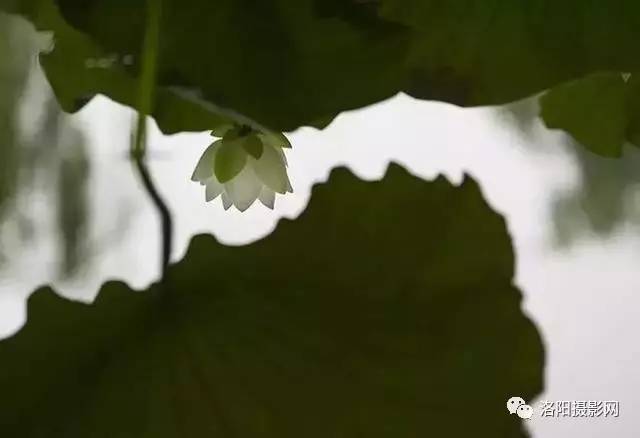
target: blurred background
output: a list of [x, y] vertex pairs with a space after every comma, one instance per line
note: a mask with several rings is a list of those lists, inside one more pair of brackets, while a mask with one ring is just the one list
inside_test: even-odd
[[[607, 159], [592, 155], [561, 132], [547, 130], [540, 121], [535, 97], [501, 108], [460, 109], [446, 104], [417, 101], [401, 95], [368, 108], [339, 116], [326, 130], [301, 129], [289, 135], [294, 148], [288, 153], [290, 176], [296, 193], [278, 198], [274, 212], [257, 204], [243, 214], [235, 211], [224, 212], [219, 200], [206, 204], [202, 188], [189, 180], [198, 158], [212, 139], [207, 133], [164, 136], [151, 126], [149, 163], [154, 179], [173, 212], [175, 222], [174, 261], [181, 258], [192, 235], [208, 231], [229, 245], [245, 244], [268, 235], [281, 217], [297, 217], [306, 206], [311, 186], [326, 179], [332, 167], [346, 165], [365, 179], [380, 179], [390, 161], [400, 162], [416, 175], [430, 180], [442, 173], [457, 184], [467, 172], [479, 181], [490, 204], [506, 217], [516, 250], [516, 284], [523, 290], [525, 311], [533, 318], [542, 333], [547, 352], [546, 391], [533, 405], [543, 400], [618, 400], [621, 408], [620, 418], [560, 419], [534, 417], [528, 424], [535, 438], [596, 437], [635, 437], [640, 429], [640, 417], [633, 414], [640, 408], [640, 349], [634, 335], [639, 332], [640, 278], [635, 262], [640, 257], [640, 177], [635, 170], [640, 163], [639, 151], [629, 148], [622, 159]], [[25, 322], [25, 299], [38, 285], [53, 284], [61, 295], [90, 302], [103, 281], [119, 278], [140, 289], [158, 279], [159, 223], [128, 158], [132, 111], [99, 96], [75, 116], [62, 114], [38, 66], [37, 52], [52, 43], [46, 36], [38, 35], [25, 21], [0, 14], [0, 335], [9, 336]], [[411, 204], [396, 214], [411, 214]]]

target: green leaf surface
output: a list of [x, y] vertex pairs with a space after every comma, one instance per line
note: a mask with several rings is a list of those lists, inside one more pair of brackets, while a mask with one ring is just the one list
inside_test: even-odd
[[229, 181], [239, 174], [247, 163], [247, 152], [243, 149], [244, 138], [230, 141], [223, 141], [219, 143], [218, 150], [215, 156], [214, 165], [214, 171], [216, 177], [220, 183], [225, 183]]
[[[138, 81], [135, 66], [136, 57], [129, 53], [117, 53], [106, 49], [97, 44], [88, 36], [69, 26], [60, 15], [58, 8], [54, 5], [53, 0], [28, 0], [13, 6], [0, 0], [0, 9], [4, 9], [27, 16], [39, 30], [52, 31], [55, 45], [53, 51], [40, 55], [40, 62], [62, 108], [68, 112], [75, 112], [80, 109], [97, 94], [102, 94], [119, 103], [135, 108], [137, 103]], [[189, 131], [219, 130], [236, 122], [250, 123], [243, 118], [200, 98], [195, 92], [176, 87], [159, 87], [153, 114], [160, 129], [167, 134]]]
[[[443, 101], [466, 106], [500, 104], [517, 100], [598, 71], [640, 71], [637, 43], [640, 39], [640, 3], [634, 0], [587, 2], [581, 0], [517, 2], [506, 0], [382, 0], [375, 2], [344, 0], [268, 0], [257, 2], [230, 0], [164, 0], [159, 80], [166, 90], [180, 89], [211, 112], [188, 117], [168, 104], [159, 112], [167, 117], [158, 123], [167, 132], [211, 129], [217, 125], [206, 118], [221, 115], [277, 131], [289, 131], [304, 125], [324, 126], [342, 111], [363, 107], [403, 91], [416, 97]], [[80, 33], [64, 44], [74, 45], [84, 38], [102, 53], [139, 58], [146, 0], [57, 0], [64, 17]], [[84, 71], [79, 63], [83, 55], [59, 46], [50, 56], [58, 60], [59, 69], [44, 66], [59, 95], [81, 97], [88, 91], [99, 91], [130, 105], [131, 95], [113, 80], [102, 77], [104, 72]], [[61, 30], [62, 25], [43, 19], [40, 9], [54, 0], [26, 0], [21, 10], [43, 29]], [[135, 78], [138, 67], [135, 61], [126, 73]], [[76, 84], [68, 78], [78, 76], [83, 79]], [[101, 86], [86, 90], [94, 81]]]
[[640, 146], [640, 80], [633, 74], [626, 77], [619, 73], [600, 73], [555, 88], [541, 97], [541, 115], [547, 127], [565, 130], [589, 150], [597, 154], [610, 157], [621, 157], [625, 143], [630, 142]]
[[309, 208], [295, 221], [283, 220], [271, 236], [245, 247], [225, 247], [210, 236], [197, 236], [182, 261], [171, 267], [168, 284], [137, 293], [121, 283], [106, 283], [93, 305], [69, 302], [42, 288], [28, 300], [28, 324], [13, 338], [0, 342], [0, 428], [3, 436], [29, 438], [64, 438], [337, 437], [526, 437], [520, 420], [506, 411], [506, 400], [515, 394], [530, 400], [542, 389], [543, 351], [537, 329], [521, 311], [521, 293], [512, 285], [514, 258], [504, 220], [487, 206], [476, 183], [468, 177], [458, 188], [441, 178], [429, 183], [414, 177], [393, 164], [382, 182], [362, 182], [344, 169], [334, 171], [326, 185], [315, 187]]
[[[187, 103], [197, 103], [198, 117], [187, 117], [167, 104], [161, 113], [174, 112], [168, 121], [157, 121], [164, 132], [213, 129], [222, 124], [220, 116], [262, 130], [291, 130], [301, 125], [325, 125], [341, 110], [360, 107], [391, 96], [398, 90], [402, 66], [395, 61], [406, 45], [403, 27], [380, 22], [367, 28], [355, 27], [340, 20], [317, 18], [312, 0], [297, 2], [261, 2], [257, 5], [227, 0], [217, 2], [164, 0], [159, 82], [166, 90], [180, 90], [179, 97], [187, 96]], [[97, 91], [133, 107], [135, 93], [124, 91], [118, 79], [105, 80], [105, 71], [85, 71], [85, 61], [97, 55], [133, 59], [133, 65], [125, 69], [134, 79], [138, 72], [146, 2], [133, 0], [125, 2], [72, 2], [59, 4], [67, 19], [71, 18], [76, 34], [66, 41], [66, 46], [90, 44], [92, 49], [83, 53], [58, 46], [51, 55], [65, 71], [53, 70], [43, 65], [66, 110], [75, 110]], [[27, 16], [40, 29], [62, 34], [69, 30], [67, 24], [60, 20], [58, 9], [53, 0], [27, 0], [17, 5], [10, 0], [0, 0], [0, 8]], [[76, 76], [91, 78], [76, 84], [68, 78]], [[183, 122], [184, 128], [176, 129]]]
[[245, 137], [242, 141], [242, 146], [246, 152], [254, 158], [258, 159], [262, 156], [263, 152], [263, 144], [261, 139], [256, 134], [252, 134]]
[[445, 101], [465, 106], [502, 104], [533, 95], [567, 81], [600, 71], [640, 71], [640, 59], [637, 55], [637, 43], [640, 39], [640, 3], [634, 0], [591, 1], [575, 0], [536, 0], [522, 1], [500, 0], [380, 0], [380, 13], [382, 17], [405, 25], [412, 29], [410, 65], [413, 71], [406, 91], [415, 97]]

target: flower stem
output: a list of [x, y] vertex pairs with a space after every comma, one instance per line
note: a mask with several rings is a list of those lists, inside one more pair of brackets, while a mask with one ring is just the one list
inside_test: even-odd
[[147, 19], [142, 50], [141, 69], [139, 82], [138, 109], [137, 127], [134, 140], [131, 146], [131, 155], [144, 187], [159, 215], [161, 222], [161, 233], [162, 242], [161, 265], [162, 278], [165, 280], [170, 260], [173, 230], [172, 218], [170, 211], [154, 184], [145, 162], [147, 127], [147, 116], [151, 114], [154, 102], [154, 97], [156, 85], [159, 46], [162, 0], [147, 0]]

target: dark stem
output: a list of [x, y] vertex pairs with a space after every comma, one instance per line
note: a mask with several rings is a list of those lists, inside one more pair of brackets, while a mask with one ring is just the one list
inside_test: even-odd
[[173, 232], [173, 222], [171, 213], [167, 205], [159, 193], [154, 184], [148, 169], [144, 161], [141, 157], [134, 157], [134, 162], [143, 184], [144, 188], [151, 199], [156, 209], [161, 221], [162, 248], [161, 257], [161, 267], [162, 279], [167, 278], [167, 273], [170, 261], [170, 257], [172, 252]]
[[154, 102], [159, 51], [162, 0], [147, 0], [147, 20], [142, 50], [142, 56], [140, 64], [140, 70], [138, 105], [138, 118], [135, 136], [131, 146], [131, 155], [144, 187], [160, 217], [161, 223], [161, 240], [162, 244], [161, 261], [162, 280], [166, 279], [171, 255], [173, 227], [171, 213], [155, 186], [145, 162], [147, 134], [147, 116], [151, 114]]

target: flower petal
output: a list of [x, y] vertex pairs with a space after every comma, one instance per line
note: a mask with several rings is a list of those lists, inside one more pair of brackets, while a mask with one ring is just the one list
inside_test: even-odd
[[205, 151], [198, 162], [192, 175], [191, 180], [194, 181], [203, 182], [211, 177], [214, 173], [214, 165], [215, 159], [220, 141], [220, 139], [211, 144]]
[[276, 196], [274, 191], [269, 188], [265, 186], [262, 190], [258, 198], [262, 204], [266, 207], [270, 209], [273, 209], [275, 205], [275, 198]]
[[248, 209], [255, 201], [259, 196], [262, 190], [263, 185], [250, 166], [246, 166], [237, 176], [227, 183], [225, 185], [226, 192], [233, 204], [242, 212]]
[[218, 197], [224, 190], [224, 185], [218, 182], [216, 178], [212, 176], [206, 183], [205, 198], [207, 202], [211, 201]]
[[259, 160], [251, 159], [250, 161], [255, 172], [258, 177], [263, 183], [276, 192], [283, 194], [287, 192], [289, 184], [285, 163], [276, 148], [269, 146], [265, 144], [262, 156]]
[[264, 148], [262, 140], [256, 135], [252, 134], [247, 136], [240, 140], [242, 145], [246, 152], [254, 158], [259, 159], [262, 155]]
[[224, 210], [228, 210], [233, 204], [226, 192], [222, 192], [221, 197], [223, 205]]
[[259, 134], [259, 138], [260, 137], [264, 144], [267, 144], [273, 147], [280, 148], [292, 148], [291, 144], [285, 135], [281, 133], [270, 131], [264, 131]]
[[215, 157], [214, 164], [214, 172], [219, 182], [224, 183], [231, 180], [242, 171], [246, 164], [247, 160], [247, 154], [239, 141], [224, 141], [223, 139]]
[[230, 130], [234, 128], [234, 124], [232, 123], [228, 123], [230, 124], [222, 124], [212, 129], [211, 134], [212, 136], [221, 138], [225, 136]]
[[288, 162], [285, 154], [282, 148], [277, 148], [276, 150], [278, 151], [285, 166], [286, 167], [288, 167]]

